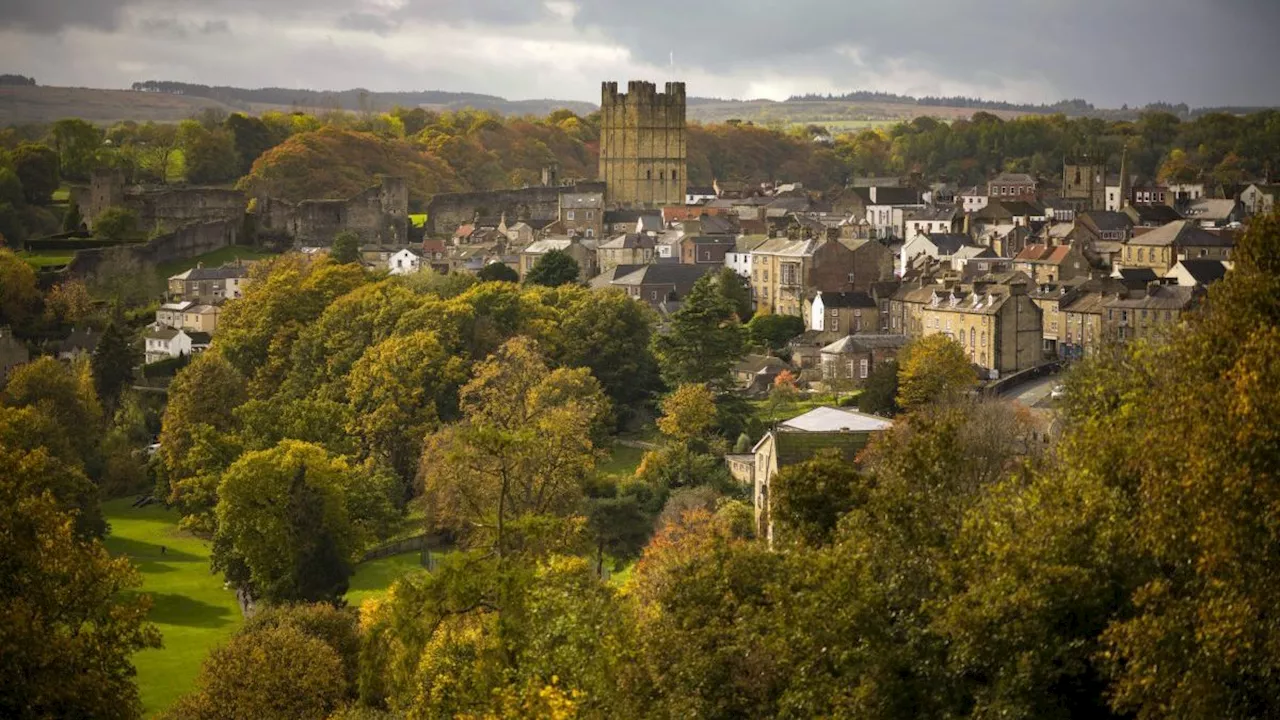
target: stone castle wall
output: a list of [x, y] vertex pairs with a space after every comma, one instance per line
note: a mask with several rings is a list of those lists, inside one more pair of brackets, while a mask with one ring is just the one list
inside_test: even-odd
[[346, 200], [305, 200], [296, 204], [275, 198], [259, 197], [255, 202], [256, 231], [261, 236], [284, 235], [300, 246], [329, 246], [339, 232], [350, 230], [360, 236], [362, 244], [397, 245], [408, 243], [408, 186], [402, 177], [380, 176], [379, 183]]
[[248, 197], [242, 191], [228, 188], [185, 186], [127, 186], [120, 170], [101, 169], [93, 171], [89, 188], [73, 190], [72, 198], [77, 204], [86, 223], [91, 227], [101, 213], [111, 207], [123, 207], [137, 213], [140, 228], [148, 232], [158, 227], [163, 231], [172, 231], [190, 223], [225, 220], [238, 222], [245, 212]]
[[81, 277], [92, 275], [103, 262], [123, 255], [143, 266], [150, 266], [193, 258], [236, 243], [240, 238], [243, 219], [239, 221], [219, 220], [192, 223], [143, 243], [83, 250], [77, 251], [64, 272], [69, 276]]
[[626, 93], [619, 93], [616, 81], [602, 83], [599, 177], [607, 184], [606, 201], [614, 205], [655, 207], [684, 204], [687, 183], [686, 102], [684, 82], [667, 82], [663, 93], [657, 93], [654, 83], [631, 81]]
[[560, 194], [568, 193], [603, 192], [603, 183], [589, 181], [570, 185], [521, 188], [523, 189], [440, 194], [433, 197], [427, 207], [427, 235], [451, 234], [458, 226], [471, 222], [477, 215], [484, 218], [497, 218], [504, 214], [511, 223], [518, 220], [552, 221], [558, 218]]

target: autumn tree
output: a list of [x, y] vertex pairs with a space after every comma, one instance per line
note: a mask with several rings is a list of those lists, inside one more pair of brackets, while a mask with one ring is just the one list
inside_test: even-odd
[[669, 331], [654, 337], [654, 352], [658, 359], [664, 379], [671, 385], [686, 383], [708, 383], [719, 386], [729, 383], [729, 370], [743, 355], [744, 332], [738, 320], [737, 311], [732, 302], [721, 293], [715, 276], [709, 275], [699, 279], [671, 319]]
[[658, 428], [666, 436], [678, 442], [685, 442], [708, 437], [714, 430], [716, 419], [715, 397], [707, 386], [700, 384], [686, 384], [680, 386], [662, 401], [661, 406], [663, 414], [657, 421]]
[[37, 309], [40, 297], [36, 284], [35, 272], [30, 266], [9, 249], [0, 248], [0, 325], [20, 325], [28, 320]]
[[838, 520], [866, 498], [866, 481], [852, 464], [835, 454], [821, 454], [813, 459], [783, 468], [771, 482], [770, 513], [777, 538], [816, 546], [829, 542], [835, 531]]
[[865, 380], [862, 392], [858, 398], [858, 409], [862, 412], [891, 417], [898, 412], [897, 397], [899, 390], [899, 373], [897, 361], [878, 363]]
[[0, 714], [7, 718], [86, 717], [130, 719], [140, 717], [143, 709], [134, 678], [133, 654], [142, 649], [160, 647], [160, 633], [146, 622], [150, 599], [133, 591], [142, 581], [126, 558], [113, 558], [98, 541], [76, 537], [71, 516], [57, 507], [51, 494], [41, 492], [47, 474], [59, 472], [43, 449], [23, 454], [0, 442], [0, 528], [0, 557], [0, 643], [5, 649], [5, 682], [0, 683]]
[[914, 340], [905, 346], [899, 356], [897, 405], [904, 410], [911, 410], [929, 402], [956, 398], [976, 385], [976, 375], [961, 346], [946, 335], [936, 334]]
[[526, 275], [525, 282], [529, 284], [555, 287], [578, 282], [581, 270], [576, 260], [565, 251], [557, 250], [551, 250], [541, 256]]
[[473, 380], [461, 389], [462, 420], [427, 437], [420, 470], [435, 528], [451, 528], [463, 534], [469, 546], [492, 546], [500, 558], [516, 546], [511, 526], [525, 516], [566, 515], [580, 502], [583, 481], [594, 466], [597, 452], [592, 440], [593, 428], [607, 408], [598, 383], [585, 368], [548, 370], [533, 341], [518, 337], [505, 343], [494, 356], [476, 367]]
[[85, 283], [81, 280], [75, 279], [63, 281], [54, 286], [45, 297], [45, 318], [50, 321], [65, 325], [76, 325], [87, 319], [94, 312], [93, 300]]

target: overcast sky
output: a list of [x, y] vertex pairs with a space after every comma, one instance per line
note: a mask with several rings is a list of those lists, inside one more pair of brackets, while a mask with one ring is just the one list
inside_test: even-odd
[[599, 101], [600, 80], [686, 80], [690, 95], [782, 99], [791, 94], [869, 89], [916, 95], [960, 95], [1043, 103], [1077, 96], [1108, 108], [1160, 100], [1198, 105], [1280, 105], [1279, 0], [702, 0], [88, 0], [0, 0], [0, 71], [34, 75], [41, 84], [116, 87], [147, 79], [252, 87], [275, 86], [321, 89], [438, 90], [485, 92], [513, 99], [548, 98]]

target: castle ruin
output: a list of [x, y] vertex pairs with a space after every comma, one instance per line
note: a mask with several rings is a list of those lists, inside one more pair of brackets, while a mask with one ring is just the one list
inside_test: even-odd
[[658, 93], [653, 82], [630, 81], [625, 94], [618, 92], [617, 82], [602, 82], [599, 178], [606, 184], [606, 202], [617, 207], [657, 207], [684, 204], [687, 180], [686, 163], [686, 99], [684, 82], [667, 82], [663, 93]]

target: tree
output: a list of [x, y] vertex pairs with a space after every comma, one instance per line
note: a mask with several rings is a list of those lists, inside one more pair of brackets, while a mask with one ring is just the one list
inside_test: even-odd
[[0, 247], [0, 325], [22, 325], [30, 318], [39, 302], [40, 296], [36, 283], [35, 270], [10, 250]]
[[68, 208], [63, 220], [63, 232], [75, 232], [81, 230], [85, 223], [77, 203], [70, 201]]
[[345, 695], [344, 673], [340, 657], [329, 645], [293, 626], [285, 625], [236, 635], [224, 646], [214, 649], [204, 663], [197, 683], [199, 690], [181, 699], [165, 716], [177, 720], [221, 720], [225, 718], [261, 718], [265, 720], [323, 720], [337, 710]]
[[1192, 161], [1183, 149], [1173, 149], [1159, 170], [1158, 181], [1165, 183], [1181, 183], [1194, 182], [1200, 177], [1201, 171]]
[[560, 322], [564, 347], [560, 355], [561, 364], [573, 367], [587, 367], [599, 382], [612, 402], [620, 425], [634, 412], [651, 402], [661, 384], [655, 360], [650, 349], [654, 320], [651, 310], [643, 303], [638, 303], [619, 291], [594, 291], [581, 288], [561, 287], [558, 294], [567, 299]]
[[222, 128], [212, 129], [205, 128], [197, 122], [189, 120], [179, 124], [178, 141], [182, 148], [186, 169], [186, 178], [188, 182], [200, 184], [212, 184], [230, 181], [236, 178], [240, 162], [231, 134]]
[[799, 398], [800, 392], [796, 384], [796, 377], [788, 370], [783, 370], [776, 377], [769, 393], [770, 418], [776, 418], [779, 410], [791, 407]]
[[720, 292], [714, 276], [705, 276], [697, 281], [679, 309], [672, 316], [669, 331], [654, 338], [654, 352], [658, 359], [664, 379], [671, 385], [686, 383], [707, 383], [717, 387], [728, 383], [730, 369], [743, 355], [743, 331], [733, 304]]
[[[47, 355], [11, 370], [3, 395], [3, 402], [12, 407], [30, 407], [51, 420], [66, 437], [71, 450], [69, 458], [75, 464], [83, 465], [91, 477], [96, 474], [98, 455], [98, 445], [102, 432], [102, 410], [97, 397], [87, 363], [77, 362], [69, 367]], [[96, 508], [84, 507], [82, 511], [96, 513]]]
[[557, 287], [563, 285], [576, 283], [579, 279], [581, 270], [576, 260], [566, 252], [559, 250], [551, 250], [540, 257], [526, 275], [525, 280], [527, 284]]
[[164, 290], [164, 284], [150, 268], [142, 262], [132, 248], [125, 247], [104, 248], [102, 259], [88, 279], [88, 286], [94, 296], [111, 301], [120, 308], [131, 308], [149, 303]]
[[813, 459], [783, 468], [771, 483], [770, 514], [777, 536], [784, 541], [790, 540], [812, 546], [827, 544], [832, 540], [839, 518], [866, 500], [866, 480], [862, 478], [856, 468], [836, 454], [820, 454]]
[[602, 576], [605, 552], [619, 560], [636, 557], [648, 539], [652, 528], [652, 516], [646, 506], [652, 491], [647, 485], [636, 483], [627, 483], [620, 486], [610, 483], [601, 488], [593, 488], [592, 496], [587, 499], [584, 508], [587, 521], [587, 531], [593, 536], [596, 552], [596, 573]]
[[665, 435], [679, 442], [706, 438], [714, 430], [716, 419], [715, 397], [705, 384], [683, 384], [661, 402], [663, 416], [657, 420], [658, 429]]
[[242, 175], [249, 173], [256, 159], [284, 139], [284, 137], [276, 137], [268, 126], [259, 118], [240, 113], [231, 113], [222, 125], [232, 136], [233, 143], [239, 162], [237, 174]]
[[598, 383], [584, 368], [548, 370], [533, 342], [520, 336], [505, 343], [496, 354], [476, 367], [473, 380], [460, 391], [464, 419], [427, 437], [420, 470], [430, 511], [429, 521], [434, 529], [450, 528], [462, 533], [467, 545], [492, 546], [501, 559], [517, 546], [511, 527], [524, 518], [535, 516], [563, 517], [577, 507], [586, 477], [597, 461], [592, 431], [608, 409]]
[[877, 365], [868, 376], [864, 384], [862, 392], [858, 398], [858, 409], [862, 412], [891, 417], [898, 412], [897, 402], [899, 370], [896, 361], [890, 361]]
[[914, 340], [906, 345], [899, 355], [897, 405], [904, 410], [912, 410], [926, 403], [958, 397], [976, 385], [976, 375], [962, 347], [952, 339], [941, 333]]
[[514, 283], [519, 282], [519, 276], [517, 272], [504, 263], [500, 262], [494, 262], [486, 265], [477, 272], [476, 276], [479, 281], [484, 282], [510, 282]]
[[353, 525], [347, 501], [347, 490], [355, 484], [357, 473], [344, 461], [313, 445], [287, 439], [269, 450], [246, 453], [224, 472], [217, 491], [217, 531], [214, 539], [213, 568], [225, 574], [227, 580], [253, 597], [272, 603], [335, 601], [345, 593], [355, 557], [365, 540]]
[[46, 452], [39, 450], [23, 455], [0, 442], [0, 528], [0, 540], [0, 643], [5, 649], [5, 682], [0, 683], [0, 714], [6, 718], [89, 717], [126, 719], [141, 717], [142, 706], [133, 677], [132, 657], [137, 650], [160, 647], [160, 633], [146, 621], [150, 600], [130, 590], [142, 584], [138, 574], [125, 558], [113, 558], [98, 541], [76, 537], [71, 516], [57, 508], [51, 495], [39, 492], [46, 474], [55, 471]]
[[45, 299], [45, 320], [62, 325], [79, 325], [93, 313], [93, 300], [86, 285], [82, 280], [72, 279], [57, 284], [50, 290]]
[[751, 343], [764, 349], [776, 352], [785, 348], [790, 340], [804, 332], [805, 328], [804, 321], [799, 317], [787, 315], [761, 314], [753, 317], [745, 326]]
[[716, 282], [721, 294], [731, 302], [737, 314], [739, 321], [745, 323], [752, 317], [753, 307], [750, 288], [745, 279], [729, 268], [724, 268], [716, 274]]
[[99, 398], [113, 408], [122, 390], [130, 385], [134, 377], [134, 370], [141, 360], [138, 351], [113, 321], [107, 325], [91, 358], [91, 366]]
[[87, 181], [95, 164], [97, 153], [102, 146], [103, 134], [99, 129], [87, 121], [76, 118], [65, 118], [55, 122], [50, 131], [50, 138], [58, 158], [60, 175], [65, 178], [74, 180]]
[[0, 204], [6, 204], [13, 208], [21, 208], [26, 204], [26, 200], [21, 182], [16, 172], [0, 164]]
[[121, 241], [135, 237], [139, 231], [137, 214], [132, 210], [121, 207], [109, 207], [98, 214], [94, 222], [94, 230], [96, 234], [108, 240]]
[[350, 230], [343, 230], [335, 236], [330, 253], [330, 257], [334, 262], [342, 264], [356, 263], [360, 261], [360, 253], [359, 249], [360, 239], [358, 234]]
[[61, 179], [58, 168], [58, 155], [53, 149], [45, 145], [24, 143], [9, 154], [14, 170], [21, 182], [26, 202], [41, 206], [49, 204], [52, 199], [52, 193], [58, 189]]

